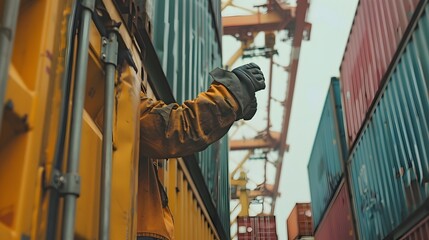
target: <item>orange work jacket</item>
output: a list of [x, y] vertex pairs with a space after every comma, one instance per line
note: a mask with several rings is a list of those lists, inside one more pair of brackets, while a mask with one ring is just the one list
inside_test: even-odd
[[239, 105], [233, 95], [221, 83], [213, 82], [208, 91], [199, 94], [197, 98], [185, 102], [181, 105], [174, 103], [168, 105], [161, 101], [143, 97], [140, 106], [140, 146], [141, 156], [139, 166], [138, 207], [138, 236], [147, 236], [170, 240], [174, 239], [173, 232], [174, 228], [173, 219], [168, 207], [163, 207], [161, 196], [161, 190], [151, 158], [164, 158], [186, 156], [202, 150], [226, 134], [236, 119]]

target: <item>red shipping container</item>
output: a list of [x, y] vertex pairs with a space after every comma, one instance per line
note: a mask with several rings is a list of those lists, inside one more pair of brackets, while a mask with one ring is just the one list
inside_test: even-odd
[[399, 239], [402, 240], [427, 240], [429, 237], [429, 217], [427, 217], [423, 220], [407, 233], [401, 238]]
[[257, 216], [251, 217], [248, 216], [244, 217], [237, 217], [238, 231], [238, 240], [276, 240], [278, 239], [276, 231], [276, 223], [275, 216]]
[[348, 141], [351, 146], [355, 140], [378, 89], [382, 80], [404, 34], [410, 20], [420, 0], [360, 0], [353, 23], [340, 69], [342, 93], [348, 137]]
[[305, 236], [313, 236], [313, 223], [311, 211], [311, 207], [310, 203], [297, 203], [291, 212], [286, 222], [287, 226], [288, 238], [289, 240], [293, 240], [298, 239]]
[[324, 217], [316, 230], [315, 235], [315, 240], [353, 240], [357, 238], [355, 232], [353, 225], [353, 216], [351, 211], [351, 207], [350, 200], [347, 187], [344, 181], [340, 185], [338, 194], [332, 201], [330, 205], [325, 213]]

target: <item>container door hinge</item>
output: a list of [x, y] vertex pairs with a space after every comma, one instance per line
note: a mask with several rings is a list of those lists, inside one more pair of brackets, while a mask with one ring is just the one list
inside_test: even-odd
[[115, 66], [117, 65], [118, 53], [118, 41], [104, 37], [102, 37], [102, 44], [101, 55], [101, 59], [103, 62], [111, 64]]
[[59, 171], [55, 169], [51, 181], [48, 185], [48, 187], [51, 187], [55, 189], [62, 195], [68, 194], [72, 194], [78, 196], [80, 195], [80, 177], [78, 174], [74, 173], [69, 173], [63, 174]]

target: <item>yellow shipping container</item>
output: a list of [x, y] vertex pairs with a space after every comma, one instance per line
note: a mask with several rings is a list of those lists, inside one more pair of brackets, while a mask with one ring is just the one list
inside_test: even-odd
[[[88, 30], [89, 44], [86, 76], [81, 127], [77, 146], [71, 147], [70, 133], [76, 120], [72, 118], [72, 110], [77, 102], [71, 98], [63, 104], [64, 98], [76, 92], [77, 64], [67, 64], [68, 35], [70, 31], [70, 18], [74, 12], [74, 1], [40, 0], [21, 0], [13, 46], [4, 96], [0, 95], [5, 105], [2, 116], [0, 135], [0, 239], [62, 239], [62, 223], [64, 199], [58, 195], [79, 196], [76, 201], [74, 235], [74, 239], [99, 239], [101, 179], [103, 152], [103, 119], [105, 102], [104, 98], [106, 78], [106, 56], [103, 47], [103, 37], [108, 38], [110, 32], [106, 31], [112, 22], [121, 23], [117, 33], [120, 48], [128, 53], [118, 64], [114, 77], [113, 142], [109, 239], [136, 239], [137, 219], [137, 207], [145, 201], [137, 201], [139, 146], [139, 104], [142, 85], [151, 97], [155, 97], [147, 79], [142, 58], [145, 48], [136, 41], [114, 3], [110, 0], [97, 1]], [[220, 239], [218, 232], [195, 185], [182, 159], [161, 160], [165, 167], [159, 169], [161, 178], [167, 190], [171, 209], [175, 219], [176, 239]], [[67, 175], [69, 156], [74, 154], [79, 157], [78, 174], [74, 185], [69, 182], [77, 175]], [[79, 59], [80, 36], [76, 36], [72, 45], [74, 56]], [[16, 0], [0, 0], [1, 11], [7, 11], [7, 3]], [[79, 8], [79, 18], [88, 8]], [[76, 1], [78, 5], [90, 1]], [[71, 79], [71, 86], [67, 86], [67, 79]], [[73, 149], [78, 149], [79, 153], [73, 153]], [[72, 73], [67, 77], [68, 68]], [[67, 117], [64, 125], [64, 112]]]

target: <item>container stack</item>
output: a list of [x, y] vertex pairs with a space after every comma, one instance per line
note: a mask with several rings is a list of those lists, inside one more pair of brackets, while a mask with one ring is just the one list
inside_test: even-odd
[[[344, 115], [338, 109], [339, 101], [332, 103], [332, 99], [336, 99], [335, 81], [333, 81], [327, 97], [308, 166], [315, 233], [315, 239], [410, 239], [427, 240], [429, 235], [428, 225], [429, 219], [429, 89], [429, 9], [428, 0], [401, 0], [385, 1], [361, 0], [358, 6], [340, 69], [341, 98], [344, 108]], [[341, 139], [341, 135], [345, 128], [346, 138]], [[337, 118], [332, 119], [336, 110]]]
[[361, 0], [358, 5], [346, 48], [340, 69], [342, 94], [349, 145], [354, 143], [376, 97], [380, 95], [379, 91], [383, 85], [389, 72], [394, 64], [392, 61], [402, 40], [408, 37], [407, 27], [420, 0], [399, 0], [385, 1]]
[[288, 239], [291, 240], [308, 240], [313, 239], [313, 229], [312, 216], [311, 207], [310, 203], [297, 203], [291, 212], [288, 218], [286, 223], [287, 227]]
[[367, 0], [361, 2], [358, 8], [341, 68], [342, 97], [345, 104], [345, 114], [350, 152], [347, 164], [357, 228], [360, 239], [428, 239], [426, 230], [428, 213], [429, 151], [429, 97], [428, 93], [429, 75], [429, 7], [426, 1], [373, 1]]
[[[333, 103], [336, 95], [335, 88], [335, 81], [332, 82], [325, 105], [308, 167], [309, 171], [315, 234], [315, 239], [428, 239], [429, 205], [429, 88], [429, 6], [427, 0], [391, 1], [361, 0], [358, 6], [340, 69], [341, 98], [344, 108], [344, 115], [338, 109], [339, 101]], [[345, 138], [341, 139], [343, 128], [346, 133]]]
[[[335, 81], [333, 81], [327, 97], [309, 163], [310, 186], [316, 239], [416, 239], [421, 240], [428, 239], [429, 205], [429, 83], [429, 6], [427, 0], [391, 1], [361, 0], [358, 6], [340, 69], [341, 98], [344, 108], [344, 114], [332, 105], [332, 99], [336, 99]], [[341, 132], [345, 128], [346, 138], [341, 140]], [[331, 119], [335, 114], [336, 109], [337, 118]]]
[[341, 102], [339, 82], [338, 78], [332, 78], [329, 90], [324, 105], [308, 166], [311, 200], [315, 239], [325, 240], [351, 240], [356, 238], [355, 232], [353, 227], [351, 206], [344, 172], [347, 155], [345, 132], [343, 125], [343, 116]]

